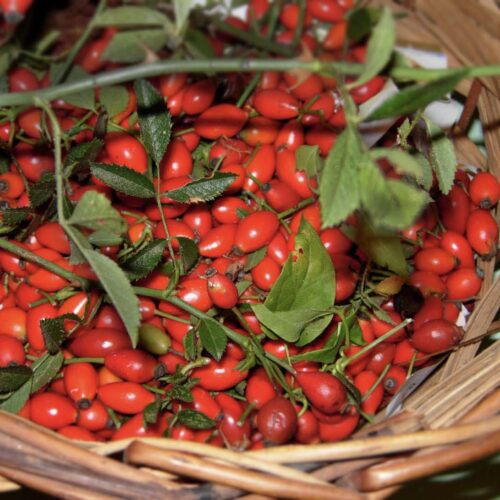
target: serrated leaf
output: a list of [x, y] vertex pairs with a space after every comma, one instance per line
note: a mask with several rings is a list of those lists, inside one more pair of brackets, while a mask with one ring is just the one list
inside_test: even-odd
[[303, 219], [295, 239], [295, 249], [286, 262], [278, 279], [269, 293], [263, 305], [256, 304], [252, 307], [259, 320], [276, 335], [290, 342], [298, 342], [302, 345], [311, 341], [319, 335], [331, 318], [328, 312], [334, 303], [335, 293], [335, 284], [334, 271], [331, 260], [322, 243], [317, 233], [307, 221]]
[[423, 176], [422, 181], [422, 187], [428, 191], [431, 189], [433, 181], [433, 175], [432, 168], [429, 162], [421, 152], [416, 152], [415, 157], [416, 161], [418, 161], [421, 167]]
[[318, 176], [322, 169], [322, 159], [320, 155], [319, 147], [316, 145], [301, 145], [296, 149], [295, 156], [296, 160], [297, 170], [304, 170], [309, 178], [316, 176]]
[[[88, 109], [94, 109], [95, 103], [95, 93], [93, 88], [85, 90], [82, 90], [64, 97], [64, 101], [77, 107]], [[76, 65], [71, 69], [66, 79], [67, 84], [68, 83], [82, 80], [90, 76], [80, 67], [80, 66]]]
[[29, 218], [33, 214], [33, 210], [30, 208], [21, 207], [23, 208], [8, 208], [2, 211], [1, 210], [2, 221], [3, 225], [11, 226], [15, 226]]
[[187, 359], [191, 361], [196, 359], [196, 349], [195, 334], [194, 329], [190, 329], [184, 337], [183, 340], [184, 355]]
[[227, 345], [227, 337], [221, 325], [214, 320], [202, 319], [199, 324], [199, 337], [203, 347], [215, 360], [220, 361]]
[[141, 79], [134, 82], [134, 87], [137, 97], [137, 106], [141, 137], [147, 150], [154, 160], [157, 166], [159, 165], [167, 149], [170, 140], [172, 124], [170, 114], [167, 109], [163, 96], [147, 80]]
[[173, 385], [168, 392], [168, 397], [173, 400], [176, 400], [189, 403], [193, 401], [193, 396], [190, 388], [188, 387], [177, 385]]
[[376, 148], [369, 151], [372, 159], [376, 160], [385, 157], [399, 174], [406, 175], [413, 177], [419, 184], [424, 185], [424, 168], [417, 158], [411, 154], [398, 149], [380, 148]]
[[98, 15], [93, 22], [96, 27], [112, 26], [118, 28], [127, 28], [139, 26], [162, 27], [167, 27], [171, 24], [168, 18], [159, 11], [154, 9], [143, 6], [134, 6], [130, 5], [107, 9]]
[[429, 147], [429, 157], [432, 168], [436, 174], [441, 192], [448, 194], [453, 184], [457, 167], [457, 162], [454, 147], [452, 142], [440, 128], [429, 120], [424, 118], [430, 140]]
[[117, 311], [125, 326], [134, 348], [138, 341], [138, 328], [140, 323], [139, 302], [134, 293], [133, 289], [124, 272], [115, 262], [99, 252], [81, 247], [79, 248], [92, 268]]
[[371, 121], [396, 116], [402, 116], [407, 115], [419, 109], [423, 108], [432, 102], [441, 98], [446, 94], [454, 89], [457, 84], [468, 75], [468, 70], [457, 70], [451, 75], [423, 84], [416, 84], [403, 89], [385, 101], [368, 116], [367, 121]]
[[363, 72], [353, 84], [357, 86], [365, 83], [378, 74], [390, 61], [396, 38], [396, 31], [394, 19], [390, 9], [386, 5], [383, 9], [379, 20], [373, 31], [368, 43], [366, 59], [364, 66]]
[[155, 239], [144, 247], [138, 252], [129, 257], [121, 263], [123, 268], [132, 280], [140, 279], [151, 273], [161, 261], [166, 245], [166, 240], [162, 239]]
[[202, 413], [195, 410], [188, 409], [184, 409], [176, 413], [178, 421], [182, 424], [191, 429], [198, 430], [204, 430], [214, 428], [217, 423]]
[[361, 148], [358, 132], [349, 125], [338, 137], [325, 162], [319, 185], [321, 210], [323, 227], [327, 227], [339, 224], [349, 215], [359, 207], [360, 198], [357, 178], [359, 165], [363, 159], [364, 154]]
[[359, 179], [361, 203], [365, 211], [369, 214], [372, 221], [378, 226], [393, 229], [404, 229], [413, 223], [423, 210], [429, 200], [429, 196], [425, 191], [419, 190], [403, 182], [386, 179], [378, 167], [371, 163], [367, 163], [361, 171]]
[[336, 349], [329, 347], [331, 348], [326, 348], [305, 352], [295, 356], [291, 356], [291, 362], [294, 363], [304, 361], [313, 361], [321, 363], [331, 363], [335, 360], [335, 356], [337, 351]]
[[230, 174], [217, 172], [211, 177], [197, 180], [175, 190], [169, 191], [165, 193], [170, 198], [181, 203], [198, 203], [206, 201], [210, 201], [220, 196], [233, 181], [235, 177], [235, 174]]
[[44, 172], [41, 177], [39, 181], [34, 184], [30, 186], [28, 191], [29, 195], [30, 203], [32, 207], [37, 208], [41, 206], [54, 196], [55, 192], [55, 178], [53, 172]]
[[18, 389], [29, 380], [30, 380], [32, 375], [32, 371], [29, 367], [24, 365], [18, 366], [9, 366], [0, 368], [0, 393], [8, 393], [14, 391]]
[[65, 328], [65, 321], [68, 320], [80, 322], [81, 318], [74, 314], [69, 313], [53, 318], [45, 318], [40, 321], [40, 326], [45, 345], [50, 354], [54, 354], [58, 352], [68, 333]]
[[199, 257], [198, 248], [195, 242], [189, 238], [181, 237], [176, 237], [179, 244], [179, 249], [181, 268], [181, 274], [183, 275], [188, 273], [194, 266], [198, 261]]
[[247, 272], [254, 268], [256, 266], [263, 260], [267, 253], [267, 246], [265, 246], [260, 249], [253, 252], [247, 255], [246, 261], [245, 264], [244, 271]]
[[73, 225], [82, 227], [96, 231], [101, 230], [112, 232], [119, 235], [123, 233], [126, 227], [126, 223], [119, 213], [111, 204], [108, 198], [103, 194], [96, 191], [87, 191], [82, 197], [76, 206], [68, 222]]
[[152, 181], [144, 175], [128, 167], [112, 164], [92, 163], [91, 168], [92, 174], [116, 191], [132, 196], [146, 199], [155, 197], [155, 191]]
[[64, 164], [65, 168], [75, 165], [88, 168], [89, 162], [94, 161], [104, 144], [103, 140], [97, 139], [93, 139], [92, 141], [80, 143], [74, 146], [68, 153], [65, 159]]
[[393, 271], [400, 276], [407, 276], [408, 272], [407, 262], [405, 258], [401, 241], [398, 235], [394, 232], [377, 228], [365, 217], [361, 217], [357, 227], [352, 237], [367, 255], [371, 259], [380, 266], [385, 267]]
[[111, 118], [125, 110], [129, 101], [129, 95], [126, 87], [121, 85], [116, 85], [112, 86], [102, 87], [99, 91], [99, 101], [106, 110], [108, 114]]
[[157, 397], [154, 402], [149, 404], [144, 408], [143, 415], [143, 420], [145, 425], [154, 424], [158, 421], [159, 416], [161, 408], [161, 400]]
[[99, 230], [94, 232], [88, 236], [88, 241], [93, 245], [98, 247], [119, 245], [123, 242], [123, 238], [117, 234], [104, 230]]
[[168, 36], [162, 29], [150, 29], [148, 30], [138, 30], [119, 32], [115, 34], [102, 55], [102, 59], [108, 61], [118, 63], [137, 63], [142, 62], [147, 58], [148, 51], [157, 52], [167, 43]]

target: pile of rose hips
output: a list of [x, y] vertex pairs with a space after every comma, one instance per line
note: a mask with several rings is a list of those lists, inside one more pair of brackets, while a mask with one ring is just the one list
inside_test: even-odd
[[[28, 364], [47, 351], [39, 321], [72, 312], [83, 319], [64, 345], [65, 367], [50, 383], [33, 395], [19, 414], [66, 436], [81, 440], [114, 440], [136, 436], [170, 437], [244, 449], [288, 442], [311, 443], [344, 439], [357, 428], [361, 416], [372, 415], [397, 392], [413, 368], [427, 362], [430, 356], [458, 344], [462, 333], [456, 325], [461, 303], [471, 304], [483, 282], [476, 268], [476, 259], [495, 257], [499, 226], [489, 211], [499, 201], [500, 187], [494, 176], [486, 172], [471, 176], [459, 170], [450, 194], [439, 194], [416, 223], [400, 234], [412, 252], [409, 260], [414, 269], [401, 292], [411, 290], [411, 305], [401, 306], [401, 294], [386, 296], [379, 310], [366, 308], [357, 319], [364, 344], [369, 344], [412, 315], [414, 321], [348, 365], [345, 373], [363, 397], [359, 407], [353, 403], [344, 384], [315, 361], [294, 362], [286, 378], [296, 401], [259, 366], [241, 372], [236, 368], [246, 355], [239, 346], [230, 341], [220, 363], [206, 355], [194, 364], [184, 357], [184, 338], [193, 327], [188, 314], [167, 302], [140, 297], [141, 326], [138, 349], [133, 349], [120, 317], [111, 305], [100, 302], [99, 291], [74, 291], [63, 277], [5, 251], [0, 251], [0, 263], [4, 285], [0, 289], [0, 367]], [[337, 227], [323, 229], [315, 183], [296, 162], [295, 152], [302, 144], [316, 145], [325, 157], [345, 123], [334, 79], [313, 74], [263, 72], [255, 89], [240, 108], [234, 104], [252, 76], [232, 75], [209, 77], [175, 74], [150, 80], [165, 98], [175, 124], [173, 137], [160, 167], [162, 193], [189, 184], [194, 165], [193, 154], [204, 143], [210, 165], [237, 176], [222, 196], [207, 204], [183, 204], [162, 196], [162, 209], [175, 253], [179, 250], [178, 236], [195, 241], [202, 260], [177, 283], [176, 296], [204, 313], [214, 308], [219, 312], [261, 301], [276, 281], [294, 245], [294, 235], [304, 217], [317, 232], [334, 265], [336, 277], [336, 304], [348, 304], [359, 284], [367, 261], [363, 252]], [[29, 184], [38, 182], [45, 171], [54, 171], [54, 160], [45, 136], [42, 111], [32, 108], [22, 111], [14, 123], [1, 123], [0, 134]], [[90, 189], [105, 194], [128, 223], [128, 245], [166, 236], [157, 203], [119, 194], [91, 175], [83, 184], [72, 178], [70, 200], [76, 202]], [[345, 39], [347, 0], [308, 0], [301, 42], [327, 59], [336, 59]], [[148, 154], [138, 138], [138, 126], [134, 118], [136, 96], [130, 86], [128, 108], [109, 119], [121, 128], [107, 133], [97, 161], [126, 166], [144, 174], [148, 169]], [[44, 221], [18, 245], [87, 279], [96, 278], [87, 264], [70, 264], [70, 241], [57, 221]], [[156, 423], [145, 425], [143, 412], [158, 394], [167, 394], [171, 386], [160, 379], [181, 374], [190, 382], [191, 401], [175, 401], [169, 410], [162, 411]], [[65, 143], [65, 149], [93, 138], [97, 116], [58, 99], [51, 104], [63, 131], [68, 131], [84, 117], [88, 126]], [[327, 330], [311, 344], [303, 347], [259, 336], [264, 350], [284, 362], [291, 356], [320, 349], [337, 330], [341, 320], [336, 315]], [[22, 176], [13, 163], [9, 171], [0, 175], [0, 187], [3, 207], [26, 207], [31, 204]], [[114, 67], [100, 58], [116, 30], [109, 30], [85, 46], [76, 60], [88, 73]], [[9, 72], [10, 91], [36, 90], [49, 84], [49, 75], [39, 80], [29, 68], [17, 67]], [[263, 334], [257, 318], [247, 307], [239, 316], [229, 315], [224, 324], [243, 336]], [[276, 41], [286, 44], [292, 40], [298, 17], [298, 4], [283, 5]], [[215, 422], [211, 429], [190, 428], [175, 418], [180, 409], [196, 410]], [[350, 92], [358, 105], [380, 91], [385, 79], [377, 77]], [[136, 284], [164, 291], [170, 278], [157, 269]], [[316, 21], [332, 24], [320, 48], [308, 28]], [[266, 255], [248, 273], [243, 271], [249, 254], [265, 247]], [[234, 42], [225, 34], [209, 37], [216, 54], [221, 55], [225, 44]], [[265, 14], [269, 1], [250, 1], [249, 15], [259, 17]], [[347, 57], [354, 61], [363, 61], [365, 46], [351, 46]], [[115, 259], [121, 246], [102, 246], [100, 252]], [[365, 346], [352, 343], [344, 348], [343, 355], [352, 356]], [[253, 284], [240, 294], [235, 284], [245, 278]], [[379, 162], [386, 175], [397, 176], [389, 163]], [[243, 21], [230, 18], [226, 21], [242, 30], [248, 27]], [[355, 214], [346, 223], [356, 225]], [[76, 324], [67, 320], [68, 330]]]

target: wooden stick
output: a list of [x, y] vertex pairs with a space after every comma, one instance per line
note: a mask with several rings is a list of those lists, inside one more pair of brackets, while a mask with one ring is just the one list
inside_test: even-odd
[[266, 474], [249, 471], [227, 465], [217, 464], [183, 453], [165, 450], [139, 442], [133, 442], [125, 452], [126, 462], [154, 467], [181, 475], [192, 477], [201, 480], [214, 482], [256, 493], [284, 498], [337, 499], [356, 499], [361, 497], [356, 493], [330, 485], [323, 485], [307, 483], [300, 481], [275, 477]]
[[402, 460], [397, 466], [393, 464], [381, 464], [368, 469], [361, 474], [358, 486], [362, 491], [370, 491], [377, 490], [447, 470], [471, 461], [479, 460], [500, 451], [500, 431], [463, 443], [445, 448], [446, 449]]
[[[373, 463], [364, 465], [363, 461], [368, 461], [364, 459], [348, 462], [342, 462], [338, 464], [332, 464], [316, 472], [323, 471], [322, 477], [329, 480], [341, 478], [341, 480], [337, 483], [341, 486], [355, 487], [362, 480], [358, 477], [364, 473], [361, 469], [373, 464], [384, 462], [383, 464], [388, 470], [391, 465], [397, 468], [408, 461], [408, 456], [386, 460], [380, 458], [372, 459]], [[500, 388], [490, 394], [471, 410], [461, 419], [460, 423], [476, 422], [480, 420], [489, 418], [500, 412]], [[444, 447], [436, 447], [422, 449], [416, 452], [412, 457], [431, 454], [444, 449]], [[338, 470], [334, 467], [338, 466]]]
[[[62, 487], [60, 481], [55, 481], [44, 477], [38, 476], [26, 471], [4, 466], [0, 466], [0, 474], [18, 483], [56, 497], [79, 500], [87, 500], [90, 498], [88, 489], [84, 488], [80, 488], [73, 485], [66, 484]], [[92, 500], [109, 500], [116, 499], [116, 496], [111, 496], [94, 493], [92, 495]]]
[[[146, 438], [138, 438], [127, 442], [128, 447], [133, 442], [140, 442], [154, 446], [161, 449], [184, 452], [207, 458], [222, 460], [240, 467], [244, 467], [249, 469], [253, 469], [280, 477], [318, 484], [327, 484], [326, 482], [314, 477], [307, 473], [275, 463], [265, 462], [246, 453], [239, 453], [226, 449], [219, 448], [206, 444], [170, 439]], [[126, 447], [108, 447], [104, 446], [96, 449], [100, 454], [104, 451], [114, 453], [118, 451], [123, 451]], [[112, 445], [117, 443], [108, 443]]]
[[468, 127], [476, 109], [480, 93], [483, 87], [481, 82], [479, 79], [475, 78], [472, 83], [471, 88], [467, 96], [464, 106], [463, 110], [457, 123], [457, 127], [461, 132], [465, 132]]
[[54, 450], [57, 450], [57, 459], [67, 467], [71, 465], [79, 470], [83, 477], [89, 477], [89, 483], [92, 478], [104, 478], [111, 487], [115, 481], [132, 491], [136, 489], [141, 490], [145, 494], [162, 497], [168, 496], [169, 492], [180, 487], [176, 484], [131, 467], [106, 457], [101, 457], [70, 443], [64, 439], [60, 439], [58, 435], [41, 430], [31, 422], [8, 413], [0, 412], [0, 432], [26, 445], [35, 451], [54, 458]]
[[456, 426], [452, 428], [426, 431], [394, 436], [381, 436], [370, 438], [329, 444], [307, 445], [288, 445], [250, 452], [248, 453], [267, 461], [286, 463], [294, 463], [339, 460], [382, 455], [459, 442], [474, 438], [482, 435], [500, 430], [500, 415], [486, 422], [484, 421]]

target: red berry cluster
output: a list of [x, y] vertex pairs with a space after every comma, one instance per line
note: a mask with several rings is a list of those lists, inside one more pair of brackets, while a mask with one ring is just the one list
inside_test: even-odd
[[[186, 355], [186, 338], [196, 325], [187, 311], [167, 301], [141, 296], [139, 346], [135, 349], [114, 306], [102, 302], [102, 290], [79, 291], [64, 277], [6, 250], [0, 251], [0, 267], [5, 285], [0, 290], [0, 366], [33, 365], [48, 349], [40, 321], [73, 314], [82, 319], [64, 318], [64, 330], [71, 333], [63, 345], [65, 362], [61, 372], [32, 395], [19, 414], [77, 440], [114, 440], [136, 436], [170, 437], [244, 449], [288, 442], [311, 443], [344, 439], [357, 428], [361, 415], [371, 416], [401, 387], [413, 367], [426, 363], [430, 356], [458, 344], [462, 332], [456, 325], [460, 303], [470, 304], [482, 286], [475, 259], [495, 256], [499, 228], [489, 210], [497, 204], [500, 193], [498, 181], [488, 172], [472, 176], [460, 171], [449, 194], [438, 194], [420, 219], [400, 236], [412, 251], [408, 258], [414, 268], [407, 283], [385, 296], [379, 307], [368, 307], [354, 320], [360, 339], [342, 346], [345, 374], [358, 392], [358, 400], [347, 389], [341, 373], [322, 371], [323, 363], [304, 360], [291, 363], [278, 381], [262, 366], [241, 367], [248, 354], [240, 343], [229, 341], [220, 362], [201, 352], [194, 361]], [[176, 283], [175, 296], [202, 313], [213, 312], [238, 336], [256, 339], [272, 363], [287, 364], [290, 357], [321, 350], [339, 331], [343, 318], [336, 315], [324, 333], [305, 347], [267, 337], [249, 305], [262, 302], [277, 280], [295, 248], [295, 237], [304, 218], [316, 231], [336, 270], [336, 304], [345, 305], [355, 296], [367, 264], [366, 255], [337, 227], [323, 229], [316, 181], [296, 162], [296, 150], [303, 145], [318, 145], [321, 156], [327, 155], [346, 121], [334, 78], [313, 74], [265, 72], [241, 107], [228, 88], [246, 88], [253, 76], [199, 77], [182, 73], [150, 79], [165, 100], [174, 122], [173, 138], [158, 168], [160, 204], [114, 191], [96, 176], [68, 178], [69, 201], [76, 203], [90, 190], [103, 194], [127, 222], [126, 243], [100, 246], [100, 253], [118, 261], [121, 250], [169, 236], [174, 254], [165, 250], [162, 265], [179, 258], [179, 237], [195, 241], [201, 259]], [[49, 146], [52, 132], [41, 110], [31, 107], [0, 127], [0, 138], [8, 144], [15, 162], [0, 177], [0, 192], [4, 208], [31, 207], [27, 188], [55, 169]], [[348, 0], [308, 0], [301, 38], [302, 45], [329, 61], [337, 59], [345, 41]], [[147, 176], [150, 161], [138, 133], [136, 94], [129, 86], [127, 107], [109, 119], [118, 127], [103, 136], [104, 144], [95, 161], [127, 167]], [[12, 239], [12, 243], [83, 278], [96, 279], [89, 264], [72, 264], [70, 240], [56, 220], [42, 220], [21, 241]], [[205, 164], [236, 177], [222, 195], [210, 203], [181, 203], [168, 197], [168, 192], [190, 184], [199, 150], [206, 154]], [[67, 133], [63, 152], [92, 139], [99, 116], [58, 99], [51, 104], [62, 130]], [[100, 57], [117, 30], [111, 29], [86, 44], [75, 61], [89, 73], [113, 67]], [[13, 68], [8, 75], [11, 92], [38, 90], [51, 82], [48, 74], [40, 80], [26, 67]], [[299, 4], [283, 4], [276, 42], [291, 44], [299, 19]], [[135, 284], [159, 292], [168, 288], [172, 279], [161, 265]], [[357, 105], [381, 91], [385, 80], [378, 76], [350, 92]], [[253, 0], [249, 7], [249, 20], [262, 18], [269, 7], [269, 0]], [[208, 37], [218, 55], [233, 40], [224, 33]], [[329, 23], [326, 38], [320, 43], [311, 35], [314, 22]], [[172, 403], [151, 421], [143, 414], [167, 397]], [[365, 45], [350, 46], [348, 56], [353, 61], [364, 60]], [[250, 253], [266, 250], [253, 268], [246, 269]], [[407, 317], [413, 317], [413, 323], [382, 339]], [[379, 162], [386, 176], [399, 177], [390, 164]], [[230, 17], [226, 22], [245, 31], [248, 23]], [[356, 228], [358, 214], [352, 214], [345, 223]], [[238, 286], [243, 280], [251, 284], [241, 292]]]

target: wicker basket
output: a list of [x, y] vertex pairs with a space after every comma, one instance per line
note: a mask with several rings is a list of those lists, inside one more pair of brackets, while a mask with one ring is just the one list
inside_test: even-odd
[[[23, 485], [63, 498], [241, 498], [279, 497], [284, 498], [385, 498], [407, 481], [426, 476], [488, 456], [500, 450], [500, 342], [496, 342], [476, 356], [480, 344], [472, 340], [500, 327], [495, 317], [500, 305], [500, 280], [493, 281], [495, 260], [480, 264], [485, 277], [480, 299], [468, 322], [464, 341], [472, 341], [457, 351], [405, 402], [401, 412], [389, 419], [380, 414], [374, 423], [361, 429], [351, 440], [332, 444], [283, 446], [270, 449], [240, 453], [195, 443], [163, 439], [138, 439], [102, 444], [77, 444], [10, 414], [0, 413], [0, 491], [11, 491]], [[374, 0], [372, 4], [389, 4], [395, 11], [404, 13], [398, 24], [399, 44], [424, 48], [437, 47], [445, 51], [452, 66], [500, 63], [500, 11], [494, 0], [411, 0], [397, 2]], [[489, 78], [462, 82], [456, 90], [466, 97], [465, 107], [453, 133], [460, 164], [490, 169], [500, 180], [500, 79]], [[483, 126], [488, 158], [463, 134], [477, 108]]]

